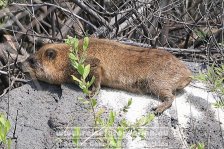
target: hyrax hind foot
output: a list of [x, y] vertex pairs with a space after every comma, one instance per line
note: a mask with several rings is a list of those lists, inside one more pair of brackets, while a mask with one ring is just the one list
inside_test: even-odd
[[174, 99], [174, 94], [173, 96], [172, 91], [168, 90], [164, 90], [164, 92], [162, 92], [159, 94], [163, 101], [164, 102], [160, 105], [151, 109], [154, 111], [155, 115], [159, 115], [163, 113], [164, 111], [172, 106], [172, 103]]

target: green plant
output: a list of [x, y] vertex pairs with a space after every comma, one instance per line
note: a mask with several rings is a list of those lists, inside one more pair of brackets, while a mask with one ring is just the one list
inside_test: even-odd
[[195, 29], [194, 30], [195, 34], [197, 35], [199, 39], [204, 40], [206, 37], [208, 33], [198, 28], [197, 28]]
[[4, 115], [2, 114], [0, 114], [0, 131], [1, 129], [0, 134], [0, 142], [1, 142], [6, 145], [7, 145], [8, 149], [10, 149], [11, 143], [11, 139], [9, 139], [7, 138], [7, 134], [8, 134], [11, 127], [10, 121], [6, 119]]
[[0, 8], [2, 8], [6, 6], [8, 2], [8, 0], [0, 0]]
[[205, 149], [205, 147], [204, 143], [199, 143], [191, 145], [190, 149]]
[[[105, 137], [104, 143], [105, 141], [107, 145], [107, 148], [121, 148], [123, 137], [128, 133], [130, 133], [133, 139], [134, 139], [139, 136], [141, 139], [145, 139], [145, 130], [142, 128], [147, 125], [154, 119], [154, 115], [152, 114], [148, 114], [145, 116], [144, 116], [137, 120], [136, 121], [135, 123], [131, 123], [129, 122], [124, 118], [123, 118], [116, 123], [115, 120], [117, 113], [110, 111], [108, 117], [105, 119], [102, 118], [102, 114], [104, 113], [104, 109], [100, 109], [97, 113], [96, 116], [97, 120], [97, 126], [105, 129], [102, 130]], [[132, 103], [132, 99], [129, 99], [128, 103], [122, 108], [121, 108], [119, 112], [124, 112], [124, 113], [128, 112], [128, 110]]]
[[78, 148], [79, 148], [80, 136], [80, 127], [75, 127], [73, 131], [73, 136], [72, 140], [73, 142], [77, 147]]
[[[102, 141], [106, 144], [107, 148], [121, 148], [123, 139], [126, 133], [130, 132], [132, 137], [135, 138], [139, 135], [143, 140], [144, 136], [144, 129], [140, 128], [148, 124], [153, 120], [154, 116], [153, 114], [149, 114], [143, 117], [138, 120], [133, 124], [127, 122], [124, 118], [116, 122], [116, 117], [117, 113], [113, 111], [109, 111], [109, 115], [105, 118], [102, 118], [105, 110], [101, 108], [96, 112], [95, 108], [97, 105], [97, 101], [94, 97], [96, 93], [93, 94], [89, 89], [94, 82], [95, 78], [94, 75], [89, 82], [88, 80], [90, 71], [90, 64], [85, 65], [85, 61], [87, 57], [87, 50], [89, 42], [89, 37], [84, 37], [82, 50], [79, 49], [79, 42], [77, 38], [68, 37], [68, 39], [66, 39], [66, 43], [71, 47], [71, 52], [69, 55], [72, 65], [77, 71], [79, 75], [77, 76], [72, 75], [73, 80], [77, 82], [85, 95], [85, 98], [79, 97], [79, 100], [86, 104], [90, 104], [96, 127], [101, 129], [94, 131], [99, 132], [103, 132], [104, 136], [105, 136]], [[77, 147], [85, 142], [80, 143], [80, 128], [75, 126], [73, 133], [73, 142]], [[132, 103], [132, 99], [130, 99], [127, 104], [120, 111], [126, 113]]]
[[203, 73], [200, 72], [197, 76], [194, 77], [194, 79], [201, 81], [207, 84], [211, 92], [216, 92], [219, 98], [219, 102], [218, 100], [215, 104], [214, 102], [214, 107], [219, 108], [224, 108], [224, 64], [220, 65], [222, 66], [216, 67], [213, 64], [212, 66], [208, 68], [207, 72]]

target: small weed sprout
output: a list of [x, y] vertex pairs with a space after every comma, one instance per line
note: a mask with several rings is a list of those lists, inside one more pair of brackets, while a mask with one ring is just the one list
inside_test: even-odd
[[[65, 42], [72, 48], [71, 53], [68, 55], [74, 68], [79, 73], [80, 77], [72, 75], [73, 80], [77, 82], [85, 95], [86, 98], [78, 98], [85, 104], [90, 104], [92, 113], [94, 118], [95, 127], [100, 128], [98, 132], [102, 131], [105, 137], [102, 141], [106, 144], [107, 148], [122, 148], [122, 142], [124, 137], [126, 133], [130, 133], [134, 140], [139, 135], [143, 140], [145, 137], [145, 133], [142, 128], [151, 122], [154, 118], [154, 114], [149, 114], [140, 118], [133, 124], [130, 123], [124, 118], [117, 122], [116, 117], [117, 113], [113, 111], [109, 111], [109, 115], [105, 118], [102, 118], [104, 113], [106, 109], [100, 108], [96, 113], [95, 108], [97, 105], [97, 100], [94, 98], [96, 93], [93, 96], [92, 93], [89, 89], [94, 82], [95, 78], [94, 75], [89, 82], [87, 78], [90, 72], [90, 64], [85, 65], [84, 63], [86, 59], [87, 55], [87, 50], [89, 43], [89, 38], [85, 37], [83, 40], [83, 44], [82, 51], [80, 51], [79, 47], [79, 42], [77, 38], [68, 37]], [[73, 131], [73, 143], [79, 148], [85, 141], [80, 143], [80, 127], [75, 127]], [[127, 104], [119, 111], [127, 112], [130, 107], [132, 103], [132, 99], [130, 99]]]
[[0, 131], [1, 129], [0, 134], [0, 143], [2, 143], [8, 146], [6, 147], [9, 149], [10, 149], [11, 143], [11, 139], [9, 139], [7, 138], [7, 134], [8, 134], [11, 127], [10, 121], [5, 118], [4, 114], [0, 114]]
[[199, 143], [191, 145], [190, 149], [205, 149], [205, 147], [204, 143]]
[[8, 0], [0, 0], [0, 8], [3, 8], [7, 6], [8, 2]]
[[216, 67], [213, 65], [210, 67], [209, 67], [207, 72], [205, 73], [200, 73], [196, 76], [193, 78], [207, 84], [210, 91], [212, 92], [216, 92], [218, 96], [219, 100], [218, 101], [214, 103], [214, 107], [217, 108], [224, 108], [224, 65], [223, 63], [220, 67]]

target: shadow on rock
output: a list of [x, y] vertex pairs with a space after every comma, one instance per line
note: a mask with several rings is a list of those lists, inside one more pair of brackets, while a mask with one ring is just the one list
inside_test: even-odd
[[[193, 113], [192, 113], [190, 118], [189, 118], [187, 127], [185, 131], [185, 133], [187, 137], [187, 143], [190, 144], [204, 143], [206, 146], [206, 148], [213, 149], [217, 149], [224, 148], [224, 144], [223, 140], [222, 131], [220, 124], [220, 122], [215, 119], [215, 113], [211, 108], [212, 105], [206, 100], [200, 97], [196, 96], [190, 95], [187, 101], [191, 103], [192, 109], [195, 108], [199, 113], [197, 116]], [[190, 111], [194, 112], [194, 110]]]

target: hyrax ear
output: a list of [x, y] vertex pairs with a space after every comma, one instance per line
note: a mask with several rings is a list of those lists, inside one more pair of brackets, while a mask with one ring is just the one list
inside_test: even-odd
[[45, 52], [45, 57], [46, 57], [50, 60], [51, 60], [55, 59], [57, 54], [56, 50], [52, 49], [47, 49]]

